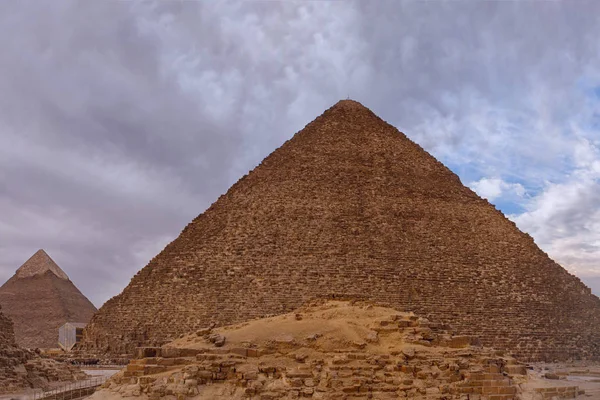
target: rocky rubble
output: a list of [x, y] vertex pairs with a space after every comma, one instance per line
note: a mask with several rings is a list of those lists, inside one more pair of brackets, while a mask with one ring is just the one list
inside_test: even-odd
[[138, 348], [136, 359], [110, 381], [92, 398], [197, 399], [259, 399], [264, 400], [305, 398], [324, 399], [477, 399], [506, 400], [518, 398], [519, 385], [526, 377], [525, 366], [504, 353], [482, 347], [476, 338], [454, 335], [449, 327], [414, 315], [364, 303], [328, 302], [309, 305], [293, 313], [217, 329], [204, 329], [159, 348]]
[[48, 388], [53, 382], [70, 381], [84, 379], [88, 376], [79, 369], [79, 368], [40, 357], [34, 352], [20, 348], [16, 345], [12, 328], [12, 322], [8, 318], [4, 316], [0, 309], [0, 393], [10, 393], [21, 390], [25, 388]]

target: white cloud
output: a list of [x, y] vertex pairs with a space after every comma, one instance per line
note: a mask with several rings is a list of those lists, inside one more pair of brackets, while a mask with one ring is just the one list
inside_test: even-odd
[[[563, 182], [556, 183], [548, 182], [540, 193], [525, 202], [526, 212], [511, 217], [522, 230], [529, 232], [540, 246], [553, 258], [566, 268], [583, 279], [589, 278], [590, 284], [597, 284], [600, 273], [600, 167], [600, 152], [589, 140], [579, 139], [575, 144], [566, 150], [572, 152], [576, 168], [566, 176]], [[595, 287], [595, 292], [600, 293], [599, 287]]]
[[499, 178], [481, 178], [479, 181], [473, 182], [469, 185], [472, 189], [482, 197], [490, 201], [492, 201], [500, 197], [510, 195], [516, 196], [522, 198], [525, 194], [525, 188], [520, 183], [508, 183]]

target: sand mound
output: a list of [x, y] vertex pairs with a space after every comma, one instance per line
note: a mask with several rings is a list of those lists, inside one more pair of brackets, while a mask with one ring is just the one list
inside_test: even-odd
[[[315, 351], [349, 351], [361, 346], [367, 346], [366, 340], [373, 339], [381, 328], [380, 321], [391, 321], [413, 315], [399, 313], [393, 309], [369, 305], [363, 306], [356, 306], [349, 302], [328, 302], [321, 305], [302, 308], [293, 313], [256, 320], [213, 330], [214, 333], [220, 334], [226, 337], [224, 348], [250, 347], [269, 349], [274, 348], [279, 349], [282, 345], [289, 344], [293, 346], [301, 344]], [[186, 336], [167, 345], [166, 348], [178, 348], [201, 349], [205, 348], [207, 344], [203, 337], [197, 334]], [[369, 349], [375, 352], [385, 351], [386, 347], [384, 342], [398, 339], [399, 334], [386, 336], [381, 342], [369, 345]]]

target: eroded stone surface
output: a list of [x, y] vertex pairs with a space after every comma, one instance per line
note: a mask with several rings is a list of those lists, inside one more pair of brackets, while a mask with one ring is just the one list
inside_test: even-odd
[[92, 321], [86, 332], [86, 349], [98, 353], [132, 353], [135, 347], [160, 345], [213, 323], [221, 326], [290, 311], [314, 298], [352, 298], [373, 300], [453, 325], [460, 335], [477, 335], [484, 345], [509, 351], [525, 360], [546, 360], [600, 357], [600, 300], [579, 280], [549, 258], [532, 240], [493, 206], [462, 185], [458, 177], [412, 141], [358, 103], [345, 100], [332, 107], [279, 148], [186, 227], [181, 234], [134, 277], [123, 293], [108, 301]]

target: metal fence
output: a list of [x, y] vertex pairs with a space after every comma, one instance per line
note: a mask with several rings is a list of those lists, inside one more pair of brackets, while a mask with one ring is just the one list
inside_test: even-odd
[[72, 400], [81, 398], [90, 395], [95, 392], [96, 389], [110, 378], [106, 376], [102, 376], [85, 380], [69, 383], [48, 391], [43, 391], [34, 393], [32, 399], [35, 400]]
[[73, 363], [70, 365], [72, 365], [76, 366], [85, 371], [86, 370], [120, 370], [126, 367], [129, 364], [89, 364]]

